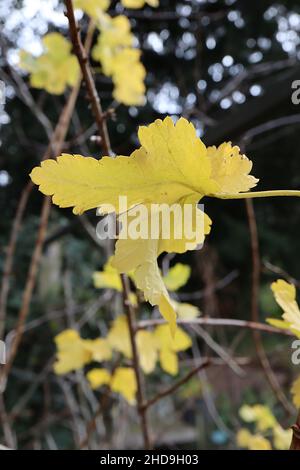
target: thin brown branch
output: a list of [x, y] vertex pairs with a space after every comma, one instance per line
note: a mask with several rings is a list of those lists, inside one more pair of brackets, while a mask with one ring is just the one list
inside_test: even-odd
[[1, 285], [0, 294], [0, 338], [3, 338], [4, 332], [4, 328], [6, 316], [6, 310], [8, 294], [9, 293], [10, 281], [13, 265], [13, 261], [18, 235], [20, 231], [24, 214], [27, 204], [33, 185], [31, 181], [27, 183], [27, 184], [23, 190], [20, 197], [12, 227], [9, 242], [6, 251], [6, 257], [5, 255], [3, 274]]
[[144, 399], [143, 380], [139, 362], [139, 358], [136, 341], [136, 336], [135, 313], [131, 304], [129, 300], [129, 284], [127, 276], [122, 273], [121, 278], [123, 290], [124, 301], [124, 305], [126, 309], [127, 315], [130, 338], [132, 350], [132, 359], [133, 367], [135, 374], [137, 385], [137, 399], [138, 411], [140, 418], [144, 442], [145, 449], [151, 449], [151, 445], [150, 436], [147, 419], [147, 407], [144, 406], [145, 401]]
[[[1, 372], [2, 386], [5, 386], [5, 378], [9, 371], [12, 364], [22, 337], [25, 323], [29, 308], [43, 245], [45, 240], [46, 230], [49, 215], [50, 203], [44, 200], [40, 217], [41, 219], [37, 240], [30, 264], [23, 297], [21, 308], [19, 312], [18, 321], [11, 350], [11, 355], [6, 365]], [[32, 183], [28, 182], [22, 193], [17, 207], [16, 214], [13, 224], [5, 259], [4, 266], [4, 272], [1, 285], [0, 296], [0, 337], [3, 335], [6, 312], [7, 300], [15, 250], [17, 241], [29, 196], [33, 187]], [[73, 88], [66, 103], [62, 111], [46, 151], [41, 160], [52, 158], [61, 152], [69, 126], [72, 115], [77, 99], [81, 82], [81, 77]], [[86, 51], [90, 50], [95, 27], [94, 23], [90, 22], [85, 43]]]
[[34, 250], [31, 259], [24, 292], [23, 291], [22, 304], [18, 316], [18, 320], [16, 328], [16, 332], [10, 349], [7, 363], [3, 367], [1, 374], [1, 378], [2, 386], [5, 386], [5, 382], [14, 360], [23, 335], [25, 322], [28, 314], [33, 291], [35, 284], [37, 272], [42, 251], [43, 243], [45, 239], [51, 204], [51, 199], [47, 196], [43, 201], [38, 234]]
[[[202, 317], [194, 319], [188, 320], [177, 319], [177, 324], [190, 325], [216, 326], [235, 327], [261, 331], [264, 332], [274, 334], [281, 334], [287, 336], [294, 336], [294, 334], [288, 330], [281, 329], [270, 325], [258, 322], [246, 321], [246, 320], [215, 318]], [[152, 327], [158, 325], [167, 323], [162, 319], [153, 319], [149, 320], [143, 320], [138, 323], [138, 328], [141, 329], [148, 327]]]
[[[66, 9], [67, 9], [66, 15], [68, 19], [71, 40], [73, 44], [74, 50], [78, 60], [86, 86], [92, 109], [95, 119], [104, 152], [108, 155], [112, 155], [109, 136], [106, 123], [106, 117], [102, 109], [100, 100], [95, 85], [92, 72], [86, 52], [82, 44], [78, 25], [75, 19], [73, 4], [72, 0], [65, 0]], [[128, 279], [126, 275], [122, 273], [121, 278], [123, 290], [124, 307], [126, 311], [128, 322], [133, 355], [133, 367], [135, 374], [137, 385], [137, 392], [138, 412], [140, 417], [145, 449], [151, 448], [146, 412], [143, 408], [144, 396], [142, 381], [142, 376], [140, 368], [135, 335], [136, 334], [134, 312], [133, 308], [129, 300], [129, 288]]]
[[181, 379], [168, 388], [160, 392], [155, 396], [151, 399], [144, 403], [143, 408], [146, 410], [165, 397], [174, 393], [183, 385], [189, 381], [192, 377], [205, 368], [210, 364], [210, 360], [208, 359], [203, 362], [188, 373]]
[[[245, 200], [250, 234], [252, 261], [252, 277], [251, 300], [251, 318], [253, 322], [258, 322], [259, 318], [259, 290], [261, 266], [260, 258], [258, 234], [255, 213], [253, 203], [251, 200]], [[282, 405], [288, 414], [292, 414], [294, 410], [287, 399], [278, 382], [265, 351], [260, 333], [257, 329], [253, 329], [253, 334], [257, 355], [260, 361], [263, 370], [271, 388], [278, 400]]]
[[86, 85], [88, 95], [91, 103], [92, 109], [98, 129], [100, 136], [102, 140], [101, 144], [106, 155], [111, 155], [111, 150], [110, 141], [107, 128], [105, 114], [103, 113], [99, 96], [97, 92], [91, 68], [89, 62], [87, 53], [82, 43], [78, 26], [75, 18], [73, 4], [72, 0], [65, 0], [66, 9], [66, 13], [69, 23], [69, 28], [71, 40], [79, 63], [84, 81]]

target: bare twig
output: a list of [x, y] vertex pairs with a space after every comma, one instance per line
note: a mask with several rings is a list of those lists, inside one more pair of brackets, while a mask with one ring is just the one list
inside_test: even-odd
[[[4, 366], [0, 374], [2, 388], [5, 388], [6, 379], [18, 350], [23, 335], [25, 322], [28, 314], [33, 291], [46, 234], [51, 204], [50, 198], [46, 197], [43, 202], [40, 218], [40, 222], [36, 244], [31, 259], [22, 300], [21, 308], [19, 312], [15, 335], [9, 353], [8, 361]], [[80, 88], [81, 77], [72, 90], [68, 100], [61, 114], [50, 142], [42, 160], [53, 157], [60, 153], [62, 149]], [[8, 274], [4, 280], [4, 308], [2, 315], [2, 321], [5, 317], [5, 310], [9, 284], [9, 280], [16, 243], [28, 197], [25, 201], [20, 200], [19, 205], [19, 215], [17, 223], [14, 224], [9, 244], [10, 248], [7, 255], [8, 259], [6, 262], [10, 268]], [[86, 43], [86, 47], [90, 49], [94, 28], [93, 22], [89, 27]], [[28, 190], [30, 192], [33, 186], [30, 186]]]
[[12, 271], [14, 254], [16, 246], [18, 235], [19, 234], [25, 210], [33, 185], [31, 182], [28, 182], [22, 192], [17, 208], [11, 231], [9, 243], [7, 248], [6, 253], [4, 264], [3, 274], [0, 293], [0, 338], [2, 338], [4, 333], [4, 329], [6, 313], [7, 298], [9, 292], [10, 278]]
[[[251, 306], [251, 318], [253, 322], [258, 322], [259, 318], [259, 295], [260, 273], [261, 267], [258, 236], [257, 227], [253, 203], [251, 200], [246, 200], [246, 208], [250, 234], [252, 258], [252, 283]], [[290, 404], [282, 390], [272, 369], [264, 348], [260, 332], [256, 328], [253, 333], [256, 351], [266, 377], [275, 395], [288, 414], [292, 414], [294, 410]]]
[[76, 55], [81, 69], [82, 75], [86, 85], [87, 91], [89, 97], [99, 133], [102, 140], [101, 144], [106, 155], [111, 155], [111, 146], [106, 124], [106, 117], [102, 110], [100, 99], [97, 92], [90, 65], [89, 66], [88, 56], [80, 37], [78, 26], [76, 22], [72, 0], [65, 0], [66, 10], [66, 15], [68, 19], [71, 39], [74, 49]]
[[146, 410], [162, 399], [169, 395], [173, 394], [179, 388], [187, 382], [195, 375], [200, 371], [207, 367], [210, 363], [209, 359], [203, 362], [188, 373], [181, 379], [168, 388], [160, 392], [151, 399], [149, 399], [145, 404], [144, 402], [143, 408]]
[[[177, 319], [177, 323], [180, 324], [192, 325], [194, 324], [212, 326], [218, 326], [235, 327], [247, 329], [260, 331], [273, 334], [275, 333], [280, 334], [287, 336], [296, 336], [288, 330], [277, 328], [270, 325], [258, 322], [248, 321], [244, 320], [221, 318], [209, 318], [203, 317], [189, 320]], [[153, 319], [149, 320], [143, 320], [138, 323], [138, 328], [141, 329], [148, 327], [152, 327], [158, 325], [167, 323], [162, 319]]]
[[129, 289], [128, 280], [127, 276], [121, 275], [122, 286], [123, 286], [124, 301], [127, 312], [129, 331], [132, 350], [133, 360], [133, 366], [135, 373], [137, 384], [137, 391], [138, 411], [140, 416], [141, 424], [144, 440], [144, 444], [146, 449], [150, 449], [151, 445], [149, 432], [147, 420], [147, 409], [144, 405], [144, 394], [143, 387], [141, 370], [139, 364], [139, 358], [137, 348], [136, 339], [136, 335], [135, 316], [133, 308], [129, 300]]

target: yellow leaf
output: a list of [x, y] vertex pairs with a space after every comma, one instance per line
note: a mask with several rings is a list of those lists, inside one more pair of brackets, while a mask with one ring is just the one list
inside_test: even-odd
[[160, 350], [159, 355], [160, 364], [162, 369], [169, 374], [174, 376], [178, 374], [178, 359], [176, 353], [169, 349], [165, 348], [164, 348]]
[[291, 392], [293, 396], [293, 401], [294, 405], [298, 408], [300, 408], [300, 375], [293, 383], [291, 390]]
[[242, 419], [246, 422], [254, 422], [256, 426], [259, 431], [265, 431], [269, 429], [273, 429], [277, 422], [271, 411], [267, 406], [261, 405], [247, 406], [249, 405], [243, 405], [240, 410], [239, 413]]
[[184, 320], [189, 320], [197, 318], [200, 314], [200, 313], [199, 309], [195, 306], [191, 304], [187, 303], [182, 303], [172, 300], [172, 303], [179, 319]]
[[132, 105], [136, 105], [136, 106], [144, 104], [145, 100], [145, 87], [144, 80], [146, 75], [146, 71], [140, 60], [141, 53], [139, 50], [126, 48], [120, 52], [115, 56], [115, 64], [113, 65], [112, 78], [115, 85], [113, 95], [116, 100], [128, 106]]
[[94, 286], [97, 288], [109, 288], [114, 289], [120, 292], [122, 291], [122, 285], [120, 275], [116, 269], [111, 266], [111, 259], [109, 259], [107, 263], [104, 266], [103, 271], [97, 272], [96, 271], [93, 275]]
[[[130, 217], [141, 203], [148, 209], [150, 204], [176, 204], [181, 207], [188, 202], [194, 205], [205, 195], [212, 196], [221, 194], [228, 189], [221, 176], [227, 167], [232, 180], [236, 180], [236, 190], [245, 189], [244, 180], [248, 181], [247, 168], [239, 164], [236, 169], [230, 159], [241, 161], [235, 150], [228, 156], [229, 148], [227, 143], [225, 155], [223, 149], [215, 150], [212, 158], [201, 140], [197, 136], [193, 125], [183, 118], [179, 119], [175, 125], [169, 116], [162, 121], [158, 120], [146, 127], [140, 127], [138, 135], [142, 146], [129, 157], [119, 156], [115, 158], [103, 157], [100, 161], [93, 158], [87, 158], [77, 155], [73, 156], [64, 154], [55, 160], [47, 160], [32, 171], [31, 176], [33, 182], [38, 185], [44, 194], [53, 196], [53, 202], [62, 207], [73, 207], [76, 214], [92, 208], [101, 207], [106, 211], [123, 212], [119, 202], [119, 195], [127, 196], [127, 209], [131, 208]], [[166, 223], [165, 219], [159, 226], [158, 236], [145, 239], [121, 239], [122, 230], [116, 246], [116, 253], [112, 264], [120, 273], [135, 270], [135, 280], [139, 289], [143, 290], [145, 298], [153, 305], [157, 305], [174, 332], [175, 328], [176, 313], [161, 277], [157, 264], [157, 258], [163, 251], [180, 253], [196, 247], [199, 243], [203, 243], [205, 235], [209, 233], [211, 221], [207, 215], [203, 214], [203, 230], [196, 231], [192, 240], [188, 239], [185, 234], [178, 240], [175, 235], [178, 219], [178, 215], [172, 214], [169, 238], [165, 240], [163, 233]], [[218, 173], [216, 170], [217, 162], [224, 169]], [[203, 213], [198, 208], [196, 212], [198, 218]], [[196, 221], [192, 218], [193, 228]], [[125, 212], [121, 218], [129, 215]], [[158, 210], [152, 215], [160, 214]], [[220, 151], [220, 159], [216, 158]]]
[[55, 337], [55, 341], [57, 348], [57, 359], [54, 365], [54, 370], [56, 374], [61, 375], [81, 368], [91, 360], [91, 353], [86, 347], [83, 340], [80, 337], [77, 331], [69, 329], [64, 331]]
[[178, 263], [171, 267], [168, 272], [163, 278], [163, 280], [168, 290], [172, 291], [176, 291], [186, 284], [191, 274], [191, 270], [190, 266], [182, 264], [183, 263]]
[[272, 290], [276, 301], [283, 310], [283, 314], [282, 316], [283, 320], [282, 324], [278, 319], [275, 324], [273, 319], [267, 319], [268, 322], [280, 328], [286, 329], [290, 329], [296, 336], [300, 337], [300, 312], [299, 307], [296, 301], [296, 290], [294, 285], [287, 282], [284, 280], [280, 279], [270, 285]]
[[110, 0], [73, 0], [74, 8], [83, 10], [86, 14], [93, 18], [98, 19], [100, 18], [103, 13], [103, 12], [107, 10], [110, 4]]
[[272, 450], [272, 448], [270, 442], [260, 434], [252, 434], [245, 428], [241, 428], [237, 433], [236, 437], [237, 445], [242, 448], [245, 448], [251, 450]]
[[131, 32], [130, 22], [127, 17], [123, 15], [119, 15], [113, 18], [109, 17], [108, 15], [104, 15], [99, 24], [101, 33], [98, 37], [97, 42], [92, 51], [92, 56], [95, 61], [99, 61], [101, 64], [103, 69], [103, 73], [108, 76], [112, 76], [116, 63], [116, 57], [120, 51], [121, 51], [125, 48], [132, 47], [135, 38]]
[[172, 375], [178, 375], [178, 359], [176, 353], [180, 351], [183, 351], [191, 347], [192, 343], [191, 339], [184, 330], [177, 326], [174, 337], [172, 337], [170, 330], [168, 325], [160, 325], [155, 329], [154, 334], [156, 338], [159, 351], [159, 357], [161, 366], [163, 370]]
[[144, 7], [147, 3], [150, 6], [154, 7], [158, 7], [159, 5], [159, 0], [121, 0], [122, 3], [125, 8], [136, 9]]
[[135, 397], [137, 389], [135, 374], [133, 368], [120, 367], [115, 370], [111, 382], [111, 389], [116, 392], [121, 394], [130, 404], [135, 404]]
[[44, 52], [39, 57], [35, 57], [21, 49], [19, 56], [19, 66], [30, 73], [30, 81], [32, 87], [39, 88], [43, 88], [53, 94], [59, 94], [63, 93], [68, 85], [74, 86], [79, 78], [79, 67], [77, 59], [71, 52], [72, 47], [70, 42], [65, 39], [61, 34], [53, 32], [46, 35], [42, 40]]
[[158, 352], [157, 341], [155, 336], [152, 332], [144, 330], [137, 331], [136, 339], [139, 356], [140, 361], [140, 365], [144, 373], [148, 374], [154, 371], [158, 357]]
[[128, 326], [127, 319], [125, 315], [119, 315], [114, 321], [111, 327], [107, 336], [107, 340], [111, 347], [117, 351], [122, 353], [125, 357], [130, 358], [132, 357], [132, 351], [130, 339]]
[[103, 385], [109, 385], [111, 380], [111, 376], [109, 372], [105, 369], [101, 368], [94, 368], [88, 372], [86, 376], [92, 389], [94, 390], [102, 386]]
[[179, 352], [188, 349], [192, 346], [192, 341], [190, 337], [182, 328], [178, 327], [176, 328], [176, 332], [174, 338], [171, 336], [170, 331], [167, 325], [161, 325], [155, 328], [155, 335], [157, 339], [160, 349], [166, 349], [166, 348], [175, 352]]
[[91, 352], [91, 356], [92, 360], [100, 362], [111, 359], [112, 355], [111, 348], [109, 343], [107, 339], [99, 338], [98, 339], [92, 340], [82, 340], [84, 341], [84, 345], [87, 350]]
[[293, 430], [289, 429], [284, 430], [280, 425], [276, 425], [273, 430], [273, 440], [275, 449], [280, 450], [289, 450], [292, 439], [292, 431]]
[[244, 448], [248, 448], [252, 436], [248, 429], [244, 428], [241, 428], [237, 433], [236, 437], [237, 445], [240, 447]]
[[260, 435], [253, 435], [250, 440], [248, 445], [248, 449], [251, 450], [272, 450], [271, 444], [270, 443], [267, 439]]

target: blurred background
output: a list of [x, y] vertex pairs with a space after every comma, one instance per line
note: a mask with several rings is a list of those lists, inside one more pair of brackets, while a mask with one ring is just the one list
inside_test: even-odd
[[[260, 179], [259, 189], [300, 189], [300, 106], [292, 103], [292, 83], [300, 78], [300, 6], [298, 0], [274, 1], [205, 0], [177, 1], [160, 0], [160, 7], [126, 11], [119, 2], [113, 1], [108, 13], [128, 15], [146, 70], [146, 103], [139, 107], [119, 105], [113, 101], [111, 80], [100, 73], [95, 74], [96, 85], [105, 110], [113, 108], [114, 114], [108, 123], [113, 149], [116, 154], [128, 155], [138, 146], [137, 127], [168, 115], [175, 117], [184, 116], [194, 123], [200, 137], [210, 146], [230, 140], [240, 146], [253, 162], [253, 174]], [[97, 219], [93, 210], [78, 218], [69, 211], [52, 206], [37, 279], [21, 343], [9, 374], [5, 392], [1, 399], [2, 443], [20, 448], [75, 449], [84, 441], [87, 427], [95, 415], [101, 394], [90, 390], [81, 371], [61, 377], [54, 375], [52, 367], [55, 355], [54, 336], [71, 325], [80, 326], [81, 336], [95, 338], [115, 315], [117, 293], [110, 294], [93, 286], [93, 272], [102, 268], [107, 256], [105, 247], [98, 246], [93, 236]], [[243, 404], [263, 403], [269, 406], [283, 425], [287, 426], [296, 416], [286, 410], [270, 386], [257, 354], [252, 333], [243, 329], [206, 327], [193, 332], [194, 349], [181, 354], [182, 370], [187, 371], [194, 356], [212, 358], [211, 367], [151, 409], [150, 421], [155, 435], [155, 446], [167, 448], [236, 448], [235, 435], [241, 424], [238, 411]], [[49, 135], [59, 116], [68, 94], [57, 96], [30, 87], [27, 74], [18, 68], [18, 52], [21, 48], [38, 55], [41, 50], [41, 37], [52, 31], [58, 31], [68, 38], [68, 26], [63, 3], [55, 0], [7, 0], [0, 3], [0, 78], [5, 84], [6, 99], [0, 107], [0, 267], [3, 275], [5, 258], [20, 196], [28, 183], [30, 170], [38, 164], [48, 145]], [[179, 299], [195, 304], [205, 316], [251, 320], [251, 244], [245, 201], [205, 200], [206, 209], [213, 221], [213, 229], [202, 250], [167, 259], [171, 265], [179, 261], [193, 267], [189, 282], [177, 293]], [[254, 208], [258, 230], [261, 270], [259, 293], [259, 320], [264, 322], [266, 317], [281, 315], [270, 290], [270, 283], [279, 277], [300, 280], [299, 254], [300, 250], [299, 201], [292, 198], [254, 200]], [[1, 334], [9, 346], [22, 305], [29, 264], [36, 241], [43, 196], [34, 188], [29, 198], [15, 251], [5, 314], [1, 319]], [[89, 448], [133, 448], [143, 446], [135, 409], [114, 395], [97, 417], [95, 427], [88, 440]], [[81, 89], [64, 146], [64, 151], [98, 157], [101, 151], [92, 137], [96, 131], [84, 88]], [[289, 389], [298, 369], [290, 364], [291, 339], [266, 333], [263, 337], [263, 345], [281, 390], [289, 397]], [[150, 391], [171, 383], [175, 379], [157, 371], [145, 380]], [[87, 27], [87, 18], [79, 11], [77, 15], [84, 37]]]

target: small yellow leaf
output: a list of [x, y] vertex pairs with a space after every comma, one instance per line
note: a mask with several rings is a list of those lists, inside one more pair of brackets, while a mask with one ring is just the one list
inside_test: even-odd
[[77, 331], [69, 329], [64, 331], [55, 337], [55, 341], [57, 346], [57, 359], [54, 365], [54, 370], [56, 374], [61, 375], [82, 368], [86, 364], [91, 361], [91, 352], [86, 349], [84, 342], [80, 337]]
[[172, 291], [176, 291], [186, 284], [191, 274], [191, 270], [190, 266], [182, 264], [183, 263], [178, 263], [171, 267], [168, 272], [163, 278], [163, 280], [168, 290]]
[[172, 303], [179, 319], [184, 320], [191, 320], [197, 318], [200, 314], [198, 307], [188, 303], [183, 303], [177, 302], [172, 299]]
[[84, 342], [84, 346], [85, 346], [87, 350], [91, 352], [91, 358], [92, 360], [100, 362], [111, 359], [112, 355], [112, 353], [110, 345], [107, 339], [99, 338], [98, 339], [92, 340], [83, 340]]
[[120, 275], [116, 269], [111, 266], [111, 260], [110, 258], [104, 266], [103, 271], [95, 272], [93, 275], [94, 286], [97, 288], [109, 288], [114, 289], [120, 292], [122, 291], [122, 285]]
[[184, 351], [192, 346], [192, 341], [190, 337], [182, 328], [178, 327], [176, 328], [176, 332], [174, 338], [171, 336], [170, 331], [167, 325], [159, 325], [155, 330], [155, 335], [158, 341], [160, 349], [168, 349], [172, 351], [177, 352]]
[[251, 440], [251, 436], [252, 436], [248, 429], [244, 428], [241, 428], [237, 433], [236, 437], [237, 445], [240, 447], [244, 448], [248, 448], [249, 444]]
[[136, 339], [139, 356], [140, 361], [140, 365], [144, 373], [148, 374], [154, 371], [158, 357], [158, 352], [157, 341], [155, 336], [152, 332], [144, 330], [137, 331]]
[[116, 63], [116, 57], [120, 51], [121, 51], [125, 48], [133, 46], [134, 37], [131, 31], [130, 22], [127, 17], [123, 15], [119, 15], [113, 18], [112, 18], [105, 14], [100, 23], [100, 34], [98, 37], [97, 43], [92, 50], [92, 55], [93, 59], [100, 62], [102, 66], [104, 75], [112, 76]]
[[125, 315], [119, 315], [114, 321], [111, 327], [107, 336], [107, 340], [111, 347], [117, 351], [122, 353], [126, 357], [130, 359], [132, 356], [132, 351], [130, 339], [127, 319]]
[[273, 441], [275, 449], [280, 450], [289, 450], [291, 444], [292, 438], [292, 429], [288, 429], [284, 430], [279, 424], [274, 427], [273, 432]]
[[174, 376], [178, 374], [178, 368], [179, 370], [178, 363], [178, 359], [176, 353], [169, 349], [165, 348], [164, 348], [160, 350], [159, 355], [160, 364], [162, 369], [169, 374]]
[[101, 368], [95, 368], [91, 370], [90, 370], [86, 375], [90, 385], [93, 390], [97, 389], [103, 385], [109, 385], [111, 380], [111, 376], [109, 372], [105, 369]]
[[146, 71], [140, 60], [141, 51], [134, 49], [125, 49], [117, 54], [115, 66], [114, 65], [112, 76], [115, 87], [114, 88], [113, 97], [119, 102], [129, 106], [135, 105], [138, 106], [144, 104], [145, 100], [145, 92], [146, 90], [144, 82]]
[[115, 370], [111, 382], [111, 389], [116, 392], [121, 394], [131, 404], [135, 404], [135, 397], [137, 389], [135, 374], [133, 368], [120, 367]]
[[44, 52], [39, 57], [35, 57], [23, 50], [20, 51], [19, 58], [19, 63], [20, 67], [29, 72], [31, 86], [37, 88], [43, 88], [50, 93], [55, 94], [62, 94], [68, 85], [74, 86], [79, 78], [80, 71], [77, 59], [71, 52], [72, 47], [70, 42], [64, 38], [61, 34], [54, 32], [46, 35], [42, 40]]
[[272, 450], [271, 444], [267, 439], [260, 435], [253, 435], [250, 440], [248, 446], [249, 450]]
[[273, 429], [277, 422], [271, 411], [268, 406], [260, 405], [249, 406], [247, 405], [243, 405], [240, 410], [239, 413], [242, 419], [246, 422], [254, 422], [256, 426], [259, 431], [265, 431], [269, 429]]

